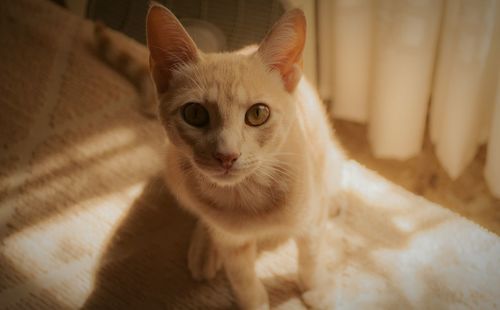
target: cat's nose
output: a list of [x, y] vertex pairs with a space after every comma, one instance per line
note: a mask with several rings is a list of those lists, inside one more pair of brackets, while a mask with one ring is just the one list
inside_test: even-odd
[[216, 152], [214, 155], [214, 157], [218, 160], [222, 167], [226, 169], [230, 169], [239, 157], [241, 155], [237, 153], [224, 153]]

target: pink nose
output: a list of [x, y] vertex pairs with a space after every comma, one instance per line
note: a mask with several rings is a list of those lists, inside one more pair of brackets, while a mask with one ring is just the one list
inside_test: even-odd
[[216, 152], [214, 155], [214, 156], [219, 162], [224, 169], [230, 169], [236, 161], [239, 158], [240, 154], [234, 153], [222, 153]]

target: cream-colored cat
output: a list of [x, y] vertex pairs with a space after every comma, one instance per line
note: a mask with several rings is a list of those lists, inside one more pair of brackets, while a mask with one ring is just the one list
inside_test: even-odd
[[341, 170], [344, 158], [339, 146], [335, 142], [323, 107], [315, 92], [302, 76], [302, 53], [305, 41], [306, 23], [302, 10], [294, 9], [285, 13], [258, 47], [232, 53], [206, 54], [201, 52], [172, 13], [160, 5], [152, 4], [147, 17], [147, 36], [150, 53], [150, 68], [159, 99], [159, 115], [170, 142], [167, 147], [165, 181], [182, 205], [199, 219], [193, 233], [188, 256], [188, 266], [195, 279], [209, 279], [214, 277], [220, 268], [224, 268], [240, 307], [244, 309], [269, 309], [269, 302], [265, 288], [256, 276], [255, 265], [258, 244], [262, 241], [286, 237], [294, 238], [298, 247], [299, 277], [305, 303], [313, 307], [326, 308], [329, 301], [322, 255], [326, 221], [340, 187]]

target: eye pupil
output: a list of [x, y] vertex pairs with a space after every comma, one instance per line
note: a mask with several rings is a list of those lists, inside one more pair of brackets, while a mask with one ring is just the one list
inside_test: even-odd
[[182, 108], [182, 116], [184, 120], [190, 125], [196, 127], [202, 127], [206, 126], [209, 122], [209, 116], [208, 112], [205, 107], [198, 103], [194, 102], [186, 103]]
[[250, 108], [246, 113], [245, 117], [245, 121], [248, 125], [253, 126], [259, 126], [264, 124], [269, 118], [270, 114], [270, 110], [268, 106], [264, 104], [260, 103], [257, 103], [250, 107]]

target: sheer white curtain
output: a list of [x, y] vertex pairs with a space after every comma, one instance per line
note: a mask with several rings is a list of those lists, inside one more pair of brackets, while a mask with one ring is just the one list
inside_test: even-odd
[[494, 195], [500, 197], [500, 39], [500, 0], [318, 0], [318, 22], [319, 86], [321, 95], [332, 102], [332, 110], [335, 117], [368, 124], [369, 138], [374, 155], [383, 158], [406, 159], [416, 155], [421, 149], [427, 125], [438, 158], [450, 177], [457, 178], [474, 157], [480, 144], [488, 143], [487, 162], [485, 168], [485, 177]]

